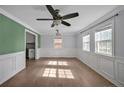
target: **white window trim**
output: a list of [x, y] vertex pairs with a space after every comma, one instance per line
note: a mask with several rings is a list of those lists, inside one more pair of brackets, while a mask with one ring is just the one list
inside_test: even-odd
[[90, 33], [88, 33], [84, 35], [82, 35], [82, 50], [86, 52], [91, 52], [90, 41], [92, 40], [89, 40], [89, 50], [84, 50], [83, 47], [83, 37], [87, 36], [88, 34], [89, 36], [90, 39]]
[[[96, 32], [99, 32], [105, 29], [109, 28], [106, 26], [111, 25], [111, 28], [112, 28], [112, 55], [107, 55], [107, 54], [98, 53], [95, 51], [95, 49], [94, 49], [94, 53], [98, 55], [103, 55], [103, 56], [114, 57], [115, 56], [115, 42], [114, 41], [115, 41], [114, 38], [115, 36], [114, 36], [114, 33], [115, 33], [115, 24], [114, 24], [114, 18], [110, 20], [109, 20], [101, 25], [95, 30], [95, 32], [94, 32], [94, 43], [95, 43], [95, 34]], [[94, 45], [95, 45], [95, 44]], [[95, 47], [94, 48], [95, 48]]]

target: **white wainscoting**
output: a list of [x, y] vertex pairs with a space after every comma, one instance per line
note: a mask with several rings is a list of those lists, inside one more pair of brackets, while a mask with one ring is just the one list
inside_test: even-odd
[[93, 53], [83, 51], [83, 53], [80, 49], [78, 52], [78, 59], [80, 60], [87, 65], [93, 69], [98, 73], [100, 74], [107, 79], [113, 83], [118, 86], [124, 86], [124, 58], [121, 58], [117, 57], [119, 58], [105, 56]]
[[75, 48], [64, 48], [60, 49], [50, 48], [41, 48], [40, 51], [40, 57], [76, 57], [76, 54], [77, 52]]
[[4, 55], [0, 55], [0, 84], [4, 83], [6, 81], [19, 72], [25, 68], [25, 52], [23, 51], [21, 52], [8, 54]]
[[115, 70], [116, 72], [115, 73], [117, 81], [120, 82], [124, 87], [124, 58], [116, 57], [115, 64]]

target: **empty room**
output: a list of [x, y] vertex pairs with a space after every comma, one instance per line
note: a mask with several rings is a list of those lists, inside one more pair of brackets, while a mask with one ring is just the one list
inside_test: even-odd
[[0, 87], [123, 87], [124, 85], [124, 23], [124, 5], [0, 5]]

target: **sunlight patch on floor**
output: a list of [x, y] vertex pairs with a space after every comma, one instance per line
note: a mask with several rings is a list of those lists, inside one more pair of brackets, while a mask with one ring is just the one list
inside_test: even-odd
[[45, 69], [42, 76], [45, 77], [49, 77], [54, 78], [58, 77], [56, 78], [61, 78], [74, 79], [74, 77], [71, 70], [69, 69], [61, 69], [49, 68], [45, 68]]
[[48, 65], [57, 65], [57, 61], [50, 61], [49, 60]]
[[63, 66], [67, 66], [69, 64], [65, 61], [50, 61], [49, 60], [48, 65], [56, 65]]
[[68, 66], [66, 65], [68, 65], [66, 61], [58, 61], [58, 65]]
[[52, 68], [53, 69], [47, 68], [44, 70], [43, 77], [56, 77], [56, 69]]
[[71, 71], [72, 70], [63, 69], [59, 69], [58, 72], [59, 78], [63, 78], [74, 79], [74, 77]]

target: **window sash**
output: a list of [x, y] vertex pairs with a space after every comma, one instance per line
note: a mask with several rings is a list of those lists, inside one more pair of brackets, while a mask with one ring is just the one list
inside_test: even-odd
[[54, 39], [54, 48], [62, 48], [62, 39]]
[[90, 51], [90, 35], [89, 34], [84, 36], [83, 37], [83, 50], [86, 51]]
[[106, 55], [112, 56], [112, 27], [110, 28], [109, 26], [109, 28], [101, 30], [102, 31], [95, 32], [95, 52], [98, 53]]

